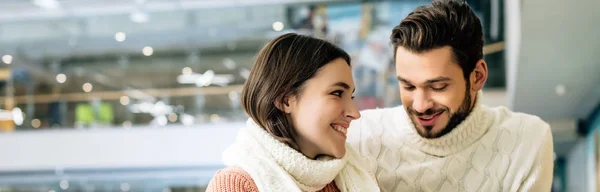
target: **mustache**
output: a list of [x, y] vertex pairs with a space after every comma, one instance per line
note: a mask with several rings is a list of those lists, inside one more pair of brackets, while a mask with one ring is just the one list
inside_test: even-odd
[[448, 109], [444, 107], [435, 109], [431, 108], [427, 110], [424, 112], [419, 112], [410, 107], [406, 109], [408, 110], [410, 114], [416, 116], [431, 115], [439, 113], [445, 111], [449, 110]]

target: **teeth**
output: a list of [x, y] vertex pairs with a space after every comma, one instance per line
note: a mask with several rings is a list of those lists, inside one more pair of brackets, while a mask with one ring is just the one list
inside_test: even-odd
[[419, 118], [426, 120], [429, 120], [438, 115], [439, 114], [435, 114], [436, 115], [427, 116], [423, 116]]
[[343, 133], [345, 136], [347, 133], [347, 129], [346, 129], [339, 125], [332, 125], [332, 128], [337, 131]]

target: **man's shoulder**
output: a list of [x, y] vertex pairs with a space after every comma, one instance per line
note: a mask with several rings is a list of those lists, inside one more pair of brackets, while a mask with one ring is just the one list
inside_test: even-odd
[[511, 156], [512, 164], [508, 167], [509, 174], [520, 172], [526, 170], [533, 170], [543, 162], [553, 162], [553, 137], [550, 125], [539, 117], [534, 115], [512, 111], [504, 107], [489, 108], [495, 114], [494, 123], [494, 130], [489, 132], [490, 136], [496, 137], [495, 144], [499, 152]]
[[514, 139], [519, 139], [520, 143], [525, 145], [530, 144], [534, 148], [547, 142], [552, 142], [552, 134], [551, 130], [550, 125], [539, 117], [534, 115], [519, 112], [515, 112], [508, 109], [504, 107], [497, 107], [495, 108], [489, 108], [494, 115], [495, 126], [498, 130], [500, 134], [505, 133], [510, 136]]
[[543, 132], [550, 131], [550, 127], [548, 123], [547, 123], [538, 116], [519, 112], [515, 112], [505, 107], [497, 107], [488, 109], [494, 113], [495, 119], [501, 129], [505, 129], [511, 131], [519, 131], [529, 133], [529, 132], [534, 133], [539, 133]]

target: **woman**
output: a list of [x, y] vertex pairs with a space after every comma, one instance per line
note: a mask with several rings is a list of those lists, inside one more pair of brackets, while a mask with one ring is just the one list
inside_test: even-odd
[[228, 167], [216, 173], [209, 185], [207, 191], [259, 191], [263, 192], [274, 191], [278, 192], [287, 191], [380, 191], [372, 173], [365, 167], [368, 163], [345, 143], [347, 130], [351, 121], [360, 117], [352, 96], [354, 89], [349, 56], [345, 51], [328, 42], [311, 37], [294, 34], [285, 34], [269, 42], [258, 54], [252, 70], [242, 92], [242, 105], [250, 117], [245, 128], [241, 129], [234, 144], [223, 153], [224, 162]]

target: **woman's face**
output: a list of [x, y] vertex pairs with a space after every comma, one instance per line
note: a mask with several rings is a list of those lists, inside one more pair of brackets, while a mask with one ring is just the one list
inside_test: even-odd
[[346, 151], [345, 148], [346, 135], [350, 122], [360, 117], [359, 112], [353, 100], [354, 85], [351, 68], [344, 59], [338, 58], [320, 68], [316, 75], [305, 82], [299, 95], [288, 97], [288, 104], [284, 108], [285, 112], [290, 114], [292, 119], [293, 124], [298, 134], [297, 141], [300, 147], [301, 152], [308, 157], [313, 159], [318, 155], [326, 155], [340, 158], [344, 156]]

